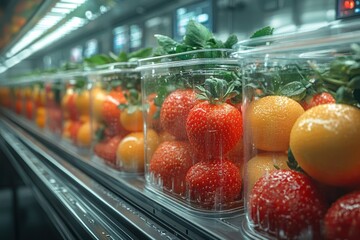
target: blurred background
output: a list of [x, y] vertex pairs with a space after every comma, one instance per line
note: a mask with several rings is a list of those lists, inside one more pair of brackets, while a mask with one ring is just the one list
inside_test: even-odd
[[[32, 0], [0, 0], [0, 72], [2, 77], [12, 76], [37, 69], [57, 68], [66, 62], [80, 62], [84, 58], [100, 53], [127, 51], [133, 51], [143, 47], [150, 47], [156, 44], [154, 34], [161, 34], [170, 36], [178, 40], [184, 35], [186, 25], [189, 19], [195, 19], [210, 28], [218, 38], [234, 32], [241, 39], [246, 39], [257, 29], [269, 25], [275, 28], [275, 34], [304, 31], [325, 26], [336, 19], [337, 2], [333, 0], [217, 0], [151, 0], [66, 0], [52, 1]], [[344, 5], [354, 8], [355, 1], [337, 1]]]

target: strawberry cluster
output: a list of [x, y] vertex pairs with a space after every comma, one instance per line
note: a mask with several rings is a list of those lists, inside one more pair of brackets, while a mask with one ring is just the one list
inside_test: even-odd
[[235, 148], [239, 148], [239, 144], [242, 140], [242, 116], [240, 110], [227, 102], [228, 98], [234, 96], [233, 85], [221, 79], [211, 78], [205, 80], [204, 86], [199, 86], [197, 90], [189, 89], [178, 89], [169, 94], [163, 102], [160, 113], [160, 122], [163, 130], [171, 134], [175, 139], [163, 142], [156, 150], [150, 162], [149, 170], [151, 183], [169, 193], [181, 197], [195, 206], [208, 209], [225, 209], [235, 205], [236, 201], [240, 200], [242, 182], [240, 164], [242, 160], [239, 154], [234, 154]]

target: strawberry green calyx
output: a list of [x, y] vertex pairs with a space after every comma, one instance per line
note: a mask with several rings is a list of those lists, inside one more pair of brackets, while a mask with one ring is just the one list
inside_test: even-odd
[[133, 113], [139, 109], [141, 110], [141, 105], [142, 101], [141, 94], [135, 89], [131, 89], [126, 93], [124, 94], [126, 101], [126, 103], [122, 103], [118, 105], [119, 110], [123, 110], [127, 109], [127, 110], [129, 114]]
[[198, 86], [196, 87], [198, 92], [197, 97], [200, 100], [204, 100], [208, 101], [212, 104], [220, 104], [225, 102], [229, 99], [231, 99], [240, 94], [239, 87], [241, 87], [241, 83], [238, 81], [234, 81], [230, 83], [223, 79], [216, 78], [212, 77], [206, 79], [204, 85], [205, 86]]
[[290, 169], [301, 173], [305, 173], [303, 169], [298, 165], [298, 163], [295, 158], [291, 150], [292, 149], [289, 149], [288, 154], [288, 159], [287, 164]]

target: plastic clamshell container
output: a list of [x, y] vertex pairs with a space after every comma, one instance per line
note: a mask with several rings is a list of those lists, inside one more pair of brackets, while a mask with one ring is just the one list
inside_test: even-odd
[[[92, 130], [90, 114], [91, 110], [90, 107], [91, 95], [90, 88], [91, 86], [88, 82], [85, 71], [77, 70], [72, 70], [74, 71], [62, 72], [53, 76], [49, 85], [47, 85], [49, 93], [48, 97], [53, 98], [54, 107], [53, 105], [52, 110], [55, 116], [51, 116], [55, 118], [61, 117], [62, 121], [62, 128], [61, 137], [62, 141], [67, 147], [71, 147], [74, 151], [82, 155], [86, 155], [90, 154], [92, 139]], [[61, 107], [62, 113], [59, 117], [57, 110], [59, 102]], [[54, 126], [54, 129], [59, 129], [59, 126]], [[56, 99], [58, 98], [57, 94], [60, 94], [60, 99]]]
[[35, 125], [40, 129], [45, 129], [46, 125], [45, 105], [44, 92], [40, 90], [40, 85], [43, 85], [43, 79], [39, 76], [29, 76], [20, 78], [14, 79], [9, 84], [9, 88], [11, 89], [14, 108], [14, 112], [21, 115], [30, 121], [34, 121]]
[[[360, 49], [359, 45], [360, 31], [340, 32], [323, 37], [314, 37], [303, 41], [269, 45], [245, 51], [240, 51], [237, 55], [244, 70], [243, 87], [244, 143], [244, 188], [246, 221], [243, 227], [247, 236], [251, 239], [357, 239], [360, 233], [360, 149], [360, 124], [359, 85], [355, 86], [355, 82], [359, 83], [360, 75]], [[346, 103], [334, 103], [334, 98], [328, 96], [324, 99], [328, 104], [316, 102], [315, 96], [326, 91]], [[320, 92], [315, 94], [310, 90], [316, 86]], [[352, 102], [338, 96], [354, 97]], [[357, 49], [357, 55], [353, 49]]]
[[136, 70], [137, 62], [124, 62], [99, 66], [88, 76], [93, 85], [91, 107], [93, 117], [94, 135], [94, 141], [92, 158], [94, 161], [103, 162], [119, 173], [123, 173], [129, 175], [136, 175], [143, 174], [144, 170], [144, 144], [143, 121], [141, 94], [141, 79], [140, 72]]
[[[145, 126], [145, 176], [147, 188], [159, 195], [160, 199], [165, 199], [187, 210], [191, 213], [214, 217], [224, 214], [237, 214], [242, 206], [242, 133], [241, 103], [220, 103], [214, 104], [198, 99], [197, 89], [203, 86], [206, 80], [220, 79], [230, 85], [240, 80], [238, 62], [230, 57], [232, 51], [228, 49], [214, 49], [210, 50], [201, 50], [139, 60], [139, 67], [142, 77], [142, 86]], [[203, 108], [205, 114], [196, 116], [196, 111], [201, 112]]]

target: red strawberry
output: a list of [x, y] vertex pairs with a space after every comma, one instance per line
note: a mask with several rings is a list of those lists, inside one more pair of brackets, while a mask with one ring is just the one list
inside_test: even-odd
[[262, 177], [256, 182], [250, 194], [248, 206], [250, 218], [257, 227], [281, 239], [295, 238], [308, 239], [320, 239], [320, 223], [327, 209], [327, 205], [314, 184], [308, 176], [298, 172], [290, 170], [278, 170]]
[[116, 151], [119, 144], [122, 139], [122, 137], [120, 136], [115, 136], [111, 138], [104, 140], [101, 142], [97, 143], [94, 147], [94, 153], [99, 157], [103, 159], [109, 164], [113, 166], [117, 165], [116, 164]]
[[303, 106], [304, 110], [307, 110], [318, 105], [326, 104], [331, 103], [335, 103], [335, 99], [334, 98], [330, 93], [325, 92], [314, 95], [309, 101], [304, 101], [300, 104]]
[[66, 106], [67, 109], [69, 114], [69, 119], [73, 121], [77, 121], [79, 115], [76, 106], [76, 94], [72, 94], [70, 95], [69, 95]]
[[150, 162], [150, 171], [152, 180], [155, 184], [159, 184], [166, 190], [171, 191], [177, 194], [183, 195], [185, 192], [185, 176], [189, 168], [193, 165], [193, 161], [191, 155], [190, 146], [188, 142], [178, 141], [167, 141], [162, 143], [161, 143], [154, 153]]
[[160, 113], [160, 121], [163, 128], [165, 130], [173, 135], [178, 139], [187, 139], [186, 130], [186, 121], [188, 114], [190, 110], [196, 103], [196, 94], [193, 90], [189, 89], [178, 89], [167, 96], [162, 105]]
[[76, 143], [77, 135], [78, 132], [81, 126], [81, 122], [79, 121], [72, 121], [70, 127], [70, 137], [73, 142]]
[[119, 135], [124, 136], [128, 133], [122, 126], [120, 120], [120, 116], [121, 112], [119, 108], [118, 107], [119, 104], [124, 103], [126, 101], [124, 96], [122, 92], [120, 91], [111, 91], [106, 97], [103, 103], [102, 114], [104, 121], [108, 127], [107, 133], [111, 136]]
[[30, 100], [26, 100], [25, 105], [25, 111], [26, 111], [25, 113], [27, 118], [31, 120], [33, 119], [34, 113], [34, 109], [33, 102]]
[[228, 160], [222, 160], [218, 159], [211, 161], [203, 161], [196, 164], [190, 168], [186, 175], [186, 183], [190, 200], [203, 207], [208, 208], [222, 209], [236, 200], [240, 198], [241, 188], [242, 181], [239, 168], [237, 168], [235, 164]]
[[324, 222], [325, 228], [325, 233], [326, 239], [340, 239], [355, 240], [359, 239], [360, 235], [360, 190], [346, 195], [337, 200], [329, 209], [326, 214]]
[[190, 142], [199, 153], [214, 157], [222, 156], [234, 148], [234, 147], [242, 136], [243, 131], [242, 126], [242, 116], [238, 109], [226, 103], [216, 104], [212, 104], [208, 102], [201, 102], [190, 110], [186, 123], [186, 128], [188, 136]]

